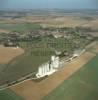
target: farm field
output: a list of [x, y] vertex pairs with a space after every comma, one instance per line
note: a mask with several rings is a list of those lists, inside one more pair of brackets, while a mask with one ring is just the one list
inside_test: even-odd
[[[70, 15], [66, 16], [68, 15], [64, 16], [54, 16], [50, 15], [52, 16], [26, 16], [19, 18], [11, 19], [13, 18], [5, 19], [7, 18], [0, 20], [0, 32], [10, 33], [8, 32], [12, 31], [16, 31], [21, 33], [30, 31], [38, 29], [42, 26], [43, 27], [76, 27], [78, 26], [89, 27], [97, 29], [98, 22], [98, 18], [97, 16], [87, 15], [85, 18], [85, 15]], [[88, 17], [89, 16], [91, 17]]]
[[6, 22], [4, 23], [0, 23], [0, 27], [1, 33], [5, 31], [6, 31], [7, 34], [7, 32], [16, 31], [21, 33], [25, 33], [29, 31], [35, 30], [41, 27], [39, 26], [41, 25], [39, 25], [32, 23], [16, 23], [18, 22], [14, 23], [10, 23]]
[[[67, 79], [71, 76], [82, 67], [85, 68], [84, 64], [85, 65], [89, 60], [90, 62], [92, 58], [95, 57], [96, 54], [88, 51], [82, 55], [78, 58], [67, 65], [65, 65], [65, 67], [61, 70], [52, 75], [45, 79], [39, 82], [33, 81], [27, 81], [18, 85], [11, 87], [12, 90], [19, 95], [23, 97], [27, 100], [31, 100], [33, 98], [35, 100], [41, 100], [42, 98], [50, 93], [61, 84], [62, 84], [63, 81]], [[48, 97], [45, 97], [46, 99], [47, 100]], [[61, 100], [60, 98], [57, 100]], [[93, 47], [95, 45], [94, 43]], [[97, 52], [98, 54], [98, 51]]]
[[91, 17], [90, 21], [89, 18], [85, 18], [85, 15], [81, 16], [81, 18], [78, 14], [77, 16], [68, 16], [60, 17], [52, 18], [48, 20], [43, 21], [45, 20], [42, 21], [44, 22], [40, 24], [41, 26], [48, 27], [75, 27], [80, 26], [87, 27], [91, 27], [96, 29], [98, 27], [96, 27], [98, 23], [98, 17], [94, 16], [89, 16]]
[[17, 95], [12, 91], [7, 89], [7, 90], [0, 91], [0, 100], [25, 100], [23, 98]]
[[96, 57], [95, 57], [90, 61], [83, 67], [77, 72], [72, 76], [70, 77], [61, 84], [49, 94], [42, 99], [45, 100], [97, 100], [98, 98], [98, 77], [97, 79], [98, 73], [98, 55], [97, 53]]
[[0, 64], [6, 64], [16, 57], [24, 53], [24, 50], [20, 48], [9, 47], [5, 47], [2, 45], [0, 45]]
[[[48, 61], [50, 56], [48, 56], [50, 55], [41, 57], [35, 55], [37, 54], [33, 55], [29, 52], [28, 52], [24, 53], [24, 54], [17, 57], [13, 60], [7, 64], [6, 65], [2, 64], [4, 65], [1, 64], [0, 70], [1, 68], [0, 73], [0, 84], [5, 84], [7, 82], [11, 82], [16, 80], [27, 75], [36, 71], [39, 65], [47, 61]], [[35, 50], [34, 52], [36, 53]], [[6, 73], [8, 74], [5, 74]], [[11, 77], [12, 76], [14, 77]]]
[[10, 31], [4, 29], [0, 29], [0, 33], [9, 33]]

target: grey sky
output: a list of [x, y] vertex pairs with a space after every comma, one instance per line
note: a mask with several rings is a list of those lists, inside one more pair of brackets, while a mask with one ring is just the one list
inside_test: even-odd
[[91, 9], [98, 9], [98, 0], [0, 0], [0, 9], [31, 9], [46, 8], [52, 8], [50, 9], [54, 8], [69, 9], [86, 9], [84, 8]]

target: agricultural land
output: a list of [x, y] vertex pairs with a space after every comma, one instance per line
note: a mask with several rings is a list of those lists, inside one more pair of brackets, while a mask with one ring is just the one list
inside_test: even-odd
[[[18, 11], [12, 12], [14, 11], [0, 11], [0, 100], [97, 100], [98, 98], [97, 93], [98, 95], [98, 87], [97, 89], [98, 81], [97, 77], [98, 69], [97, 67], [98, 65], [98, 15], [96, 11], [89, 10], [85, 11], [72, 11], [56, 10], [52, 11], [46, 10], [34, 10], [26, 11], [24, 10], [19, 12]], [[49, 61], [52, 55], [59, 56], [60, 60], [71, 58], [74, 53], [79, 51], [85, 49], [84, 53], [63, 66], [56, 72], [53, 75], [47, 76], [41, 79], [36, 79], [36, 75], [39, 66]]]

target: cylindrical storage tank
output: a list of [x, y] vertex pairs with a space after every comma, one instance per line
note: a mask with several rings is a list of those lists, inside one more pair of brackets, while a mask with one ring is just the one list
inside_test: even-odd
[[50, 65], [50, 70], [53, 70], [54, 65], [53, 67], [53, 61]]
[[51, 61], [54, 61], [55, 60], [55, 56], [51, 56]]
[[47, 72], [49, 72], [49, 64], [47, 64]]
[[59, 68], [59, 57], [56, 57], [53, 63], [53, 67], [55, 68]]
[[42, 75], [41, 68], [40, 66], [39, 69], [38, 74], [41, 75]]
[[44, 69], [42, 65], [41, 70], [43, 76], [44, 73]]
[[45, 64], [44, 69], [44, 74], [48, 73], [47, 72], [47, 64]]

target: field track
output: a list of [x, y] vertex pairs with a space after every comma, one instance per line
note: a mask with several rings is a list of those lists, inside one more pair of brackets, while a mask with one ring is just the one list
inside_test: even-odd
[[[50, 76], [44, 80], [40, 82], [31, 81], [27, 81], [18, 85], [14, 86], [9, 89], [11, 89], [19, 95], [23, 97], [27, 100], [41, 100], [44, 96], [48, 94], [58, 86], [65, 80], [68, 78], [82, 67], [96, 55], [96, 54], [88, 50], [89, 51], [87, 51], [79, 57], [74, 60], [70, 63], [68, 64], [62, 69], [54, 74]], [[90, 46], [94, 46], [91, 48], [95, 47], [95, 45], [98, 46], [98, 45], [96, 45], [95, 43], [92, 45]], [[96, 53], [98, 53], [98, 49], [97, 48]]]

